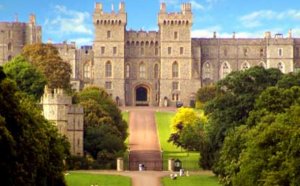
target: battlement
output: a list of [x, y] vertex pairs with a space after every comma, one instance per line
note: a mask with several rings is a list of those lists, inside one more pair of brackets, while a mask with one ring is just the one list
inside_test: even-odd
[[113, 4], [111, 12], [104, 12], [102, 3], [97, 2], [95, 5], [94, 18], [94, 24], [101, 25], [126, 25], [127, 21], [127, 16], [125, 10], [125, 3], [123, 2], [119, 3], [119, 7], [118, 12], [115, 12]]
[[159, 33], [156, 31], [126, 31], [125, 37], [126, 39], [126, 45], [129, 46], [129, 45], [134, 46], [153, 46], [157, 46], [159, 45], [160, 37]]
[[68, 114], [83, 114], [84, 112], [83, 107], [79, 105], [70, 105], [68, 108]]
[[71, 96], [68, 96], [63, 89], [57, 88], [59, 89], [51, 89], [47, 87], [49, 86], [45, 86], [44, 93], [41, 102], [43, 104], [55, 104], [70, 105], [72, 104], [72, 100]]
[[168, 13], [166, 10], [166, 4], [164, 3], [161, 4], [159, 15], [158, 18], [158, 24], [161, 25], [181, 25], [179, 26], [186, 25], [191, 26], [192, 22], [192, 14], [191, 3], [183, 3], [181, 6], [181, 11], [179, 12], [172, 12]]

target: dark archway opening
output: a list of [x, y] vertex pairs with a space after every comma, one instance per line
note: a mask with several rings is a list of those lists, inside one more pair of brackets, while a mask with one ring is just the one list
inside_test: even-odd
[[149, 105], [148, 100], [148, 90], [144, 87], [140, 87], [136, 89], [136, 106], [147, 106]]

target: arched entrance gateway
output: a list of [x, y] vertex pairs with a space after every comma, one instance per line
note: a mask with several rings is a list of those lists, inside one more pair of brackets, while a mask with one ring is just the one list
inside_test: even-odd
[[144, 85], [140, 85], [135, 88], [135, 105], [138, 106], [149, 106], [150, 100], [150, 92], [148, 87]]

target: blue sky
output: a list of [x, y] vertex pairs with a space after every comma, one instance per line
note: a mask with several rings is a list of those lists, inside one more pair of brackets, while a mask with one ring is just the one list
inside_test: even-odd
[[[272, 34], [279, 33], [286, 35], [289, 29], [292, 29], [294, 37], [300, 37], [300, 4], [299, 0], [254, 0], [250, 1], [238, 0], [192, 0], [188, 1], [178, 0], [124, 0], [128, 17], [127, 30], [131, 29], [138, 30], [157, 30], [157, 15], [159, 8], [161, 2], [166, 2], [168, 11], [180, 11], [180, 4], [184, 2], [191, 2], [192, 4], [194, 17], [192, 31], [192, 37], [212, 37], [214, 31], [217, 32], [218, 37], [232, 37], [232, 32], [236, 32], [236, 37], [263, 37], [264, 31], [271, 31]], [[53, 0], [49, 1], [41, 0], [0, 0], [0, 21], [14, 21], [17, 14], [19, 22], [27, 22], [30, 13], [34, 13], [37, 18], [37, 23], [43, 27], [43, 41], [45, 42], [50, 38], [53, 42], [72, 41], [76, 41], [77, 45], [92, 44], [93, 38], [93, 33], [92, 16], [95, 2], [99, 2], [103, 3], [104, 9], [107, 12], [111, 10], [111, 3], [117, 9], [120, 0], [104, 0], [100, 1], [88, 0]]]

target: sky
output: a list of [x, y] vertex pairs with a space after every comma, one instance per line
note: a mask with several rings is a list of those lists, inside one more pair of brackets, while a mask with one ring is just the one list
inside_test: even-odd
[[[300, 0], [185, 0], [124, 0], [127, 14], [127, 30], [158, 30], [157, 18], [161, 1], [166, 3], [168, 12], [180, 12], [180, 3], [189, 2], [192, 4], [193, 18], [192, 37], [212, 37], [215, 30], [217, 33], [217, 37], [232, 37], [232, 33], [236, 31], [236, 37], [243, 38], [262, 38], [265, 31], [271, 31], [273, 35], [277, 33], [282, 33], [285, 37], [291, 28], [294, 37], [300, 37]], [[92, 19], [95, 2], [102, 2], [105, 12], [110, 12], [113, 3], [116, 11], [121, 0], [0, 0], [0, 21], [15, 21], [17, 17], [19, 22], [28, 22], [29, 14], [34, 13], [37, 19], [37, 23], [42, 26], [42, 35], [44, 43], [50, 40], [54, 43], [60, 43], [64, 41], [75, 41], [77, 46], [84, 45], [91, 45], [94, 37]]]

